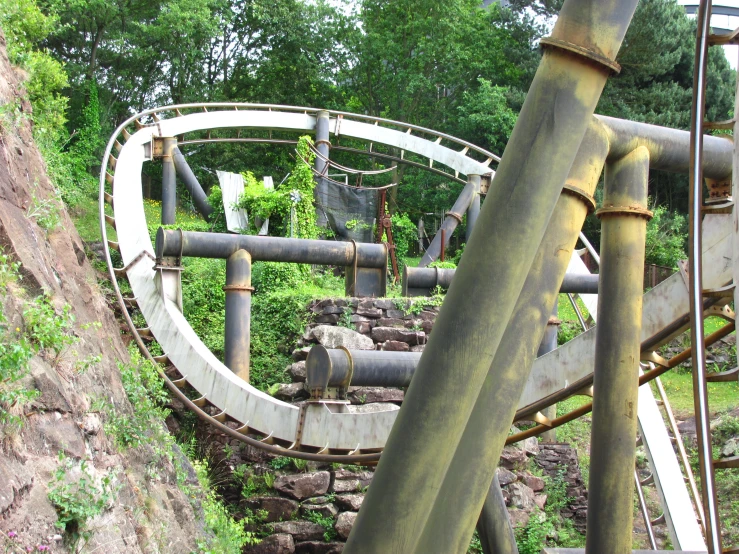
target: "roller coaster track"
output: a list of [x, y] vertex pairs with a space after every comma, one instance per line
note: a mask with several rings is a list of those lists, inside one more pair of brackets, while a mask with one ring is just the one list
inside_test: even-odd
[[[370, 464], [377, 461], [396, 416], [397, 410], [363, 413], [328, 402], [309, 402], [300, 408], [274, 399], [238, 378], [208, 350], [189, 325], [177, 302], [178, 290], [172, 287], [172, 271], [154, 267], [154, 252], [144, 215], [141, 176], [142, 163], [152, 158], [152, 140], [157, 137], [185, 135], [180, 144], [229, 141], [286, 142], [290, 140], [240, 136], [246, 130], [286, 131], [303, 134], [314, 131], [317, 109], [248, 104], [191, 104], [154, 109], [135, 115], [119, 126], [106, 147], [100, 179], [101, 232], [106, 249], [106, 258], [115, 294], [131, 332], [142, 353], [158, 366], [167, 386], [188, 408], [226, 434], [271, 453], [312, 460]], [[330, 133], [340, 137], [389, 146], [401, 152], [394, 159], [442, 172], [449, 176], [489, 173], [496, 156], [461, 140], [426, 129], [387, 120], [330, 111]], [[546, 420], [539, 411], [572, 395], [591, 395], [595, 333], [593, 329], [537, 360], [519, 405], [516, 420], [536, 420], [539, 425], [509, 438], [509, 443], [538, 434], [589, 412], [587, 405], [555, 420]], [[689, 351], [667, 361], [652, 352], [688, 327], [688, 291], [682, 274], [677, 274], [645, 294], [642, 333], [643, 357], [658, 364], [641, 378], [646, 383], [689, 356]], [[732, 267], [730, 215], [706, 215], [704, 243], [704, 278], [709, 288], [718, 288], [731, 280]], [[706, 315], [720, 313], [721, 299], [715, 297], [706, 302]], [[213, 129], [238, 131], [237, 136], [229, 138], [210, 136]], [[136, 328], [131, 312], [139, 309], [148, 327]], [[118, 280], [126, 278], [134, 297], [123, 297]], [[154, 356], [149, 349], [155, 340], [165, 355]], [[114, 267], [111, 249], [119, 252], [122, 266]], [[118, 242], [107, 240], [110, 226], [117, 232]], [[733, 329], [733, 322], [718, 333], [723, 336]], [[354, 151], [377, 156], [371, 149]]]

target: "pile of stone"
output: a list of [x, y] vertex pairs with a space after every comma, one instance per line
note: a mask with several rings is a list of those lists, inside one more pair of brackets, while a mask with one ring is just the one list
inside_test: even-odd
[[[260, 544], [249, 547], [245, 552], [256, 554], [331, 554], [340, 552], [353, 526], [367, 490], [371, 485], [374, 471], [370, 468], [332, 469], [326, 466], [314, 467], [313, 472], [278, 475], [271, 493], [247, 499], [246, 506], [254, 514], [260, 514], [261, 530], [269, 533]], [[576, 527], [584, 529], [584, 507], [586, 511], [586, 495], [575, 450], [564, 444], [539, 444], [536, 439], [529, 439], [519, 444], [506, 447], [500, 460], [497, 473], [513, 527], [518, 529], [526, 526], [533, 515], [546, 507], [547, 493], [542, 473], [556, 479], [564, 479], [567, 484], [567, 494], [574, 497], [573, 504], [561, 513], [563, 517], [573, 518]], [[535, 476], [531, 471], [531, 461], [540, 468]], [[331, 528], [314, 522], [317, 518], [329, 523]], [[312, 513], [320, 514], [321, 518], [308, 515]]]

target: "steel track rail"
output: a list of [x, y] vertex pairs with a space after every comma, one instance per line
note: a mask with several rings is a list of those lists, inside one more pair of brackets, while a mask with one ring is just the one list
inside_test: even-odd
[[[151, 331], [140, 331], [135, 327], [129, 309], [130, 300], [124, 299], [117, 280], [119, 274], [129, 277], [142, 269], [142, 262], [148, 252], [145, 247], [135, 259], [130, 259], [123, 270], [114, 268], [109, 248], [121, 248], [121, 246], [108, 240], [107, 226], [112, 225], [115, 229], [122, 214], [115, 214], [115, 190], [117, 170], [117, 160], [112, 154], [114, 148], [121, 153], [132, 136], [143, 130], [153, 137], [163, 124], [158, 115], [168, 110], [178, 114], [175, 118], [188, 117], [179, 111], [188, 108], [197, 108], [209, 113], [204, 105], [196, 104], [146, 111], [131, 117], [118, 127], [106, 147], [100, 179], [100, 195], [101, 233], [105, 247], [105, 257], [114, 291], [123, 315], [136, 343], [146, 358], [157, 365], [159, 371], [170, 391], [198, 416], [213, 425], [220, 431], [232, 437], [275, 454], [290, 456], [309, 460], [367, 464], [375, 463], [379, 458], [382, 445], [362, 449], [359, 443], [356, 448], [337, 448], [328, 444], [324, 447], [306, 446], [275, 435], [270, 430], [257, 428], [225, 411], [221, 407], [204, 397], [192, 400], [179, 389], [192, 384], [192, 375], [182, 375], [181, 379], [171, 379], [160, 364], [169, 362], [166, 356], [160, 357], [152, 355], [147, 346], [144, 335], [150, 335]], [[141, 118], [149, 115], [159, 120], [149, 125], [141, 124]], [[565, 397], [577, 394], [582, 388], [576, 390], [571, 387], [564, 387]], [[208, 405], [214, 405], [220, 412], [214, 416], [205, 410]], [[111, 204], [114, 212], [113, 218], [106, 214], [106, 203]], [[289, 113], [304, 111], [300, 107], [285, 111]], [[132, 135], [128, 128], [133, 125], [137, 128]], [[236, 429], [226, 425], [227, 420], [236, 425]], [[577, 409], [571, 416], [583, 415]], [[122, 177], [119, 186], [131, 185], [123, 182]], [[235, 107], [228, 104], [215, 107]], [[467, 152], [456, 152], [461, 157]], [[249, 435], [260, 435], [261, 440]], [[245, 108], [253, 105], [235, 105]], [[136, 146], [140, 147], [144, 144], [139, 141]], [[555, 401], [562, 398], [560, 393]], [[524, 408], [523, 412], [532, 412]], [[126, 219], [130, 214], [123, 214]], [[108, 193], [107, 185], [111, 187]], [[118, 141], [122, 136], [123, 142]]]

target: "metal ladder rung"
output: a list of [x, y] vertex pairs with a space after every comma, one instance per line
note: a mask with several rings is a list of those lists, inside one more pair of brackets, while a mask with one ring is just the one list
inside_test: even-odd
[[641, 486], [643, 486], [650, 485], [654, 483], [654, 477], [653, 473], [650, 473], [646, 478], [642, 479], [639, 481]]
[[739, 468], [739, 456], [735, 456], [731, 457], [713, 460], [713, 464], [715, 469], [722, 469]]
[[166, 354], [159, 356], [153, 356], [153, 358], [155, 362], [160, 364], [165, 365], [169, 364], [170, 360]]
[[187, 380], [184, 378], [180, 378], [182, 379], [177, 379], [172, 381], [172, 385], [173, 384], [178, 388], [182, 389], [183, 388], [187, 385]]
[[105, 220], [114, 230], [116, 229], [116, 225], [115, 220], [112, 216], [106, 215], [105, 216]]
[[114, 201], [112, 195], [106, 192], [104, 192], [104, 198], [105, 202], [112, 206]]
[[117, 251], [120, 252], [120, 247], [118, 242], [108, 240], [108, 244], [109, 248]]
[[136, 329], [136, 332], [140, 335], [138, 336], [149, 338], [153, 338], [153, 334], [150, 328], [149, 327], [145, 327], [145, 328]]
[[658, 525], [662, 525], [666, 522], [664, 513], [658, 517], [650, 521], [650, 524], [653, 526]]

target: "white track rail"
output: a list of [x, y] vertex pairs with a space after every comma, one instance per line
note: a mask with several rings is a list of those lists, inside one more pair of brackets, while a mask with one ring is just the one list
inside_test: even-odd
[[[235, 376], [201, 342], [181, 312], [175, 295], [161, 291], [153, 262], [154, 249], [148, 233], [143, 206], [141, 174], [143, 163], [150, 159], [152, 138], [227, 128], [288, 131], [302, 134], [314, 132], [316, 110], [273, 106], [228, 104], [224, 105], [192, 105], [157, 109], [137, 115], [120, 126], [109, 143], [101, 176], [101, 225], [104, 242], [108, 245], [106, 224], [115, 225], [119, 243], [110, 245], [120, 250], [124, 270], [114, 270], [108, 253], [108, 261], [116, 292], [121, 294], [114, 276], [124, 273], [131, 285], [135, 301], [149, 326], [148, 330], [165, 352], [163, 360], [172, 364], [182, 376], [181, 385], [188, 384], [202, 395], [196, 404], [216, 407], [216, 421], [235, 420], [241, 434], [259, 434], [265, 443], [291, 449], [297, 456], [302, 452], [336, 455], [375, 453], [382, 449], [396, 417], [397, 410], [368, 413], [354, 413], [330, 404], [311, 404], [302, 409], [274, 399]], [[446, 135], [396, 122], [331, 112], [330, 133], [384, 145], [427, 158], [430, 168], [436, 162], [464, 175], [490, 173], [489, 164], [496, 159], [492, 154]], [[538, 360], [519, 405], [524, 408], [593, 373], [594, 333], [592, 329], [573, 341]], [[643, 337], [650, 337], [685, 315], [688, 309], [686, 287], [678, 275], [644, 295]], [[721, 285], [730, 279], [730, 246], [726, 246], [729, 228], [719, 216], [708, 216], [716, 223], [706, 229], [706, 275]], [[114, 218], [105, 218], [106, 202], [113, 207]], [[132, 329], [137, 342], [143, 346], [139, 330]], [[443, 145], [443, 141], [461, 146], [460, 150]], [[112, 156], [113, 147], [119, 151], [118, 159]], [[146, 118], [151, 118], [152, 124], [141, 123]]]

